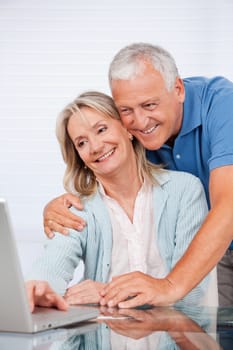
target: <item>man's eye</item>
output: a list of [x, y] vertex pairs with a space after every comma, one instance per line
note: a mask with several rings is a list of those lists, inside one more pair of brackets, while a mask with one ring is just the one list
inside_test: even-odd
[[130, 113], [130, 109], [126, 108], [122, 109], [120, 109], [119, 112], [120, 114], [124, 114], [125, 115]]
[[156, 106], [156, 104], [154, 103], [149, 103], [144, 106], [144, 107], [151, 110], [155, 108]]

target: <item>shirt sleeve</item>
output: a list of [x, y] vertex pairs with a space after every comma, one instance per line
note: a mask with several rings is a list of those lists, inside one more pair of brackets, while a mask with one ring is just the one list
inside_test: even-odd
[[208, 136], [210, 151], [210, 157], [208, 161], [208, 165], [210, 170], [221, 166], [233, 164], [233, 135], [232, 137], [233, 129], [233, 87], [228, 89], [220, 90], [213, 95], [211, 103], [208, 107], [206, 123], [206, 132]]

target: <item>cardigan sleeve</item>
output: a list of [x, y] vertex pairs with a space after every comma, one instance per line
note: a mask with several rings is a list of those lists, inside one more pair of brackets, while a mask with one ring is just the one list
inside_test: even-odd
[[[86, 226], [82, 232], [71, 230], [68, 236], [65, 236], [55, 232], [55, 238], [46, 240], [44, 252], [41, 255], [33, 264], [31, 270], [27, 276], [27, 280], [40, 280], [47, 281], [55, 292], [62, 295], [65, 293], [68, 284], [72, 279], [76, 268], [84, 257], [86, 244], [87, 229]], [[83, 213], [82, 215], [85, 221], [85, 216]]]
[[[179, 204], [174, 240], [174, 250], [172, 258], [171, 266], [173, 267], [177, 262], [183, 255], [187, 249], [195, 235], [201, 226], [208, 212], [208, 208], [206, 199], [204, 189], [199, 179], [194, 176], [185, 173], [185, 181], [183, 180], [183, 188], [178, 199], [179, 200]], [[194, 288], [184, 299], [187, 302], [191, 304], [197, 304], [204, 296], [209, 278], [207, 274], [207, 277]]]
[[174, 250], [172, 262], [172, 267], [186, 250], [197, 232], [201, 226], [208, 212], [208, 209], [204, 189], [199, 179], [195, 177], [188, 174], [186, 177], [185, 175], [186, 181], [183, 180], [183, 187], [179, 194], [177, 199], [178, 203], [177, 217], [176, 224], [174, 240], [175, 249]]
[[[171, 271], [177, 262], [181, 259], [195, 235], [201, 226], [208, 212], [208, 208], [203, 186], [198, 178], [190, 174], [182, 172], [170, 171], [168, 173], [168, 180], [162, 184], [162, 192], [166, 193], [166, 201], [160, 219], [158, 227], [158, 242], [161, 255], [165, 262], [168, 271]], [[206, 294], [206, 289], [209, 278], [208, 274], [184, 299], [187, 303], [196, 305], [203, 299]]]

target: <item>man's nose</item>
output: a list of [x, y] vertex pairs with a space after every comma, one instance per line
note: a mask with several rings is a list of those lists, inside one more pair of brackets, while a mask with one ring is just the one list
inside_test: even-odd
[[141, 130], [145, 128], [146, 124], [146, 120], [147, 118], [146, 113], [143, 109], [139, 108], [141, 109], [137, 108], [139, 109], [135, 109], [133, 114], [132, 117], [132, 123], [134, 127]]

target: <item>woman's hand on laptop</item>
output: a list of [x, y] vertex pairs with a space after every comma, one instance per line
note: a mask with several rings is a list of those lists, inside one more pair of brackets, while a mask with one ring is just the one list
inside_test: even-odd
[[72, 213], [69, 209], [72, 206], [80, 210], [84, 209], [79, 197], [72, 194], [67, 193], [60, 196], [52, 200], [45, 206], [43, 214], [44, 218], [44, 229], [45, 233], [49, 238], [53, 238], [54, 234], [54, 231], [58, 232], [65, 235], [69, 234], [68, 228], [71, 228], [80, 231], [84, 228], [86, 224], [84, 220]]
[[68, 304], [67, 303], [62, 296], [59, 295], [54, 292], [49, 285], [48, 282], [44, 281], [33, 280], [31, 281], [27, 281], [26, 284], [26, 289], [28, 297], [30, 309], [31, 312], [33, 312], [35, 308], [35, 306], [50, 307], [54, 307], [60, 310], [64, 310], [65, 312], [68, 308]]
[[100, 300], [100, 292], [106, 285], [107, 284], [88, 279], [81, 282], [69, 288], [66, 293], [64, 297], [67, 302], [71, 305], [80, 304], [87, 304], [91, 303], [95, 304], [99, 304]]

